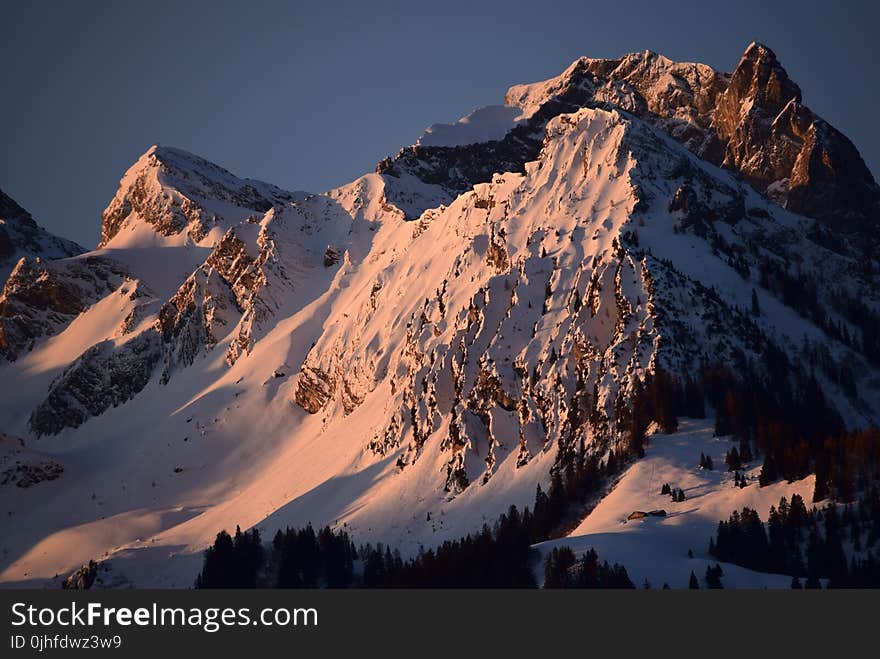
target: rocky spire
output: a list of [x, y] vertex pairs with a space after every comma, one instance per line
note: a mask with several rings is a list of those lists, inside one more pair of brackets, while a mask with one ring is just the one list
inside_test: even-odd
[[842, 134], [802, 104], [801, 90], [789, 77], [771, 49], [753, 42], [746, 50], [718, 102], [713, 124], [719, 138], [726, 143], [723, 165], [739, 171], [758, 188], [792, 211], [816, 218], [824, 223], [849, 233], [866, 231], [878, 225], [880, 191], [854, 145]]
[[775, 118], [789, 102], [801, 103], [801, 89], [792, 81], [772, 50], [754, 41], [748, 46], [731, 78], [727, 88], [719, 101], [716, 113], [716, 124], [722, 134], [732, 134], [744, 114], [759, 114], [766, 118]]
[[786, 208], [847, 233], [874, 232], [880, 221], [880, 190], [852, 142], [804, 105], [800, 87], [791, 79], [771, 49], [755, 41], [747, 47], [732, 75], [721, 73], [703, 64], [672, 61], [651, 51], [628, 54], [619, 59], [578, 58], [557, 78], [509, 88], [504, 102], [520, 109], [527, 120], [498, 141], [453, 148], [413, 147], [382, 163], [376, 171], [393, 175], [405, 170], [426, 182], [446, 187], [459, 193], [478, 183], [487, 182], [495, 171], [523, 171], [525, 162], [536, 158], [540, 144], [535, 138], [551, 118], [584, 107], [617, 108], [651, 123], [703, 159], [741, 173], [752, 186]]

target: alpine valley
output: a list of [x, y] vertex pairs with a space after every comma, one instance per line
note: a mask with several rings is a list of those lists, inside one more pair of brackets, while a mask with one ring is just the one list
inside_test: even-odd
[[[509, 88], [502, 106], [481, 108], [454, 123], [430, 126], [418, 140], [353, 182], [320, 194], [291, 192], [234, 174], [193, 154], [153, 145], [127, 170], [101, 219], [100, 243], [92, 252], [46, 233], [17, 202], [0, 195], [0, 507], [0, 582], [7, 586], [191, 587], [220, 529], [258, 529], [268, 553], [283, 552], [285, 528], [330, 527], [330, 536], [400, 551], [379, 568], [416, 564], [430, 549], [445, 557], [456, 539], [526, 518], [534, 582], [564, 585], [586, 569], [565, 547], [624, 567], [632, 584], [680, 588], [715, 584], [722, 568], [724, 587], [787, 587], [802, 577], [818, 585], [876, 585], [880, 498], [880, 189], [851, 141], [810, 110], [770, 48], [752, 43], [732, 74], [642, 51], [616, 59], [577, 59], [558, 78]], [[350, 568], [355, 578], [370, 566], [355, 550]]]

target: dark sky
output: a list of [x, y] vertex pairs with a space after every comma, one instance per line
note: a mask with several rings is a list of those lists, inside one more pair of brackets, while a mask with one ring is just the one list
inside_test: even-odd
[[0, 87], [0, 187], [22, 204], [49, 230], [92, 247], [99, 237], [100, 215], [126, 168], [153, 143], [177, 146], [206, 157], [241, 176], [259, 178], [289, 189], [323, 191], [371, 170], [379, 159], [414, 141], [429, 123], [454, 120], [479, 105], [501, 103], [507, 86], [556, 76], [577, 56], [611, 57], [648, 48], [679, 60], [700, 61], [730, 72], [751, 40], [769, 45], [803, 91], [804, 102], [852, 138], [874, 172], [880, 171], [880, 136], [877, 129], [880, 86], [877, 82], [876, 33], [880, 11], [864, 2], [716, 2], [556, 1], [551, 0], [362, 2], [163, 2], [55, 2], [2, 0]]

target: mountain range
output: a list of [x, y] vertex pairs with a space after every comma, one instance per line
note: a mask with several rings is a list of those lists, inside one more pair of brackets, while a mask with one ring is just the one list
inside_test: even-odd
[[[501, 106], [481, 108], [453, 123], [430, 126], [420, 138], [353, 182], [317, 195], [240, 177], [185, 150], [153, 145], [127, 170], [101, 219], [101, 242], [91, 251], [45, 232], [18, 203], [0, 193], [0, 432], [0, 582], [38, 587], [54, 583], [91, 559], [101, 562], [104, 586], [191, 587], [205, 548], [222, 528], [261, 528], [265, 537], [288, 526], [331, 525], [364, 542], [387, 542], [409, 555], [488, 525], [512, 505], [526, 506], [559, 475], [591, 464], [607, 473], [599, 490], [573, 509], [567, 525], [538, 551], [566, 544], [624, 564], [634, 581], [686, 587], [688, 574], [716, 561], [705, 546], [720, 521], [746, 505], [764, 515], [783, 496], [812, 500], [822, 468], [817, 458], [785, 477], [769, 478], [766, 456], [785, 463], [801, 439], [851, 431], [880, 426], [880, 189], [851, 141], [805, 105], [800, 91], [769, 48], [753, 42], [731, 74], [646, 51], [614, 59], [579, 58], [555, 79], [510, 87]], [[725, 564], [728, 584], [788, 587], [790, 577]], [[755, 453], [754, 460], [730, 472], [706, 467], [705, 455], [723, 466], [735, 437]], [[774, 428], [762, 423], [762, 401], [772, 399]], [[670, 482], [688, 498], [673, 502], [659, 489]], [[662, 509], [665, 516], [627, 519], [634, 511]], [[746, 414], [734, 392], [755, 394]]]

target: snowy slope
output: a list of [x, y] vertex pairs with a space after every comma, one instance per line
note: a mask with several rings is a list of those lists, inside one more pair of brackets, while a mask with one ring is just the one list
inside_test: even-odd
[[[553, 546], [569, 546], [577, 553], [594, 548], [602, 559], [626, 565], [631, 581], [641, 588], [646, 580], [655, 589], [667, 584], [672, 588], [687, 588], [691, 570], [699, 578], [702, 587], [707, 566], [718, 562], [708, 554], [709, 539], [716, 534], [719, 520], [726, 520], [732, 511], [748, 507], [757, 511], [765, 520], [771, 506], [778, 506], [780, 498], [799, 494], [808, 502], [813, 495], [814, 476], [792, 483], [780, 482], [761, 488], [757, 482], [761, 464], [752, 464], [744, 472], [749, 482], [745, 489], [734, 486], [733, 472], [726, 471], [724, 456], [735, 445], [727, 437], [713, 437], [713, 420], [682, 419], [679, 431], [671, 435], [653, 433], [644, 458], [632, 464], [621, 476], [611, 491], [567, 537], [536, 545], [543, 557]], [[723, 562], [725, 588], [790, 588], [791, 576], [759, 573]], [[684, 491], [686, 500], [672, 503], [670, 495], [660, 495], [664, 483]], [[659, 510], [666, 510], [667, 516], [630, 520], [626, 519], [635, 511]], [[713, 458], [715, 470], [706, 470], [699, 467], [701, 453]]]
[[507, 106], [485, 106], [475, 110], [451, 124], [437, 123], [427, 128], [415, 144], [423, 146], [447, 147], [464, 146], [471, 144], [502, 139], [506, 134], [523, 120], [522, 111], [518, 108]]

